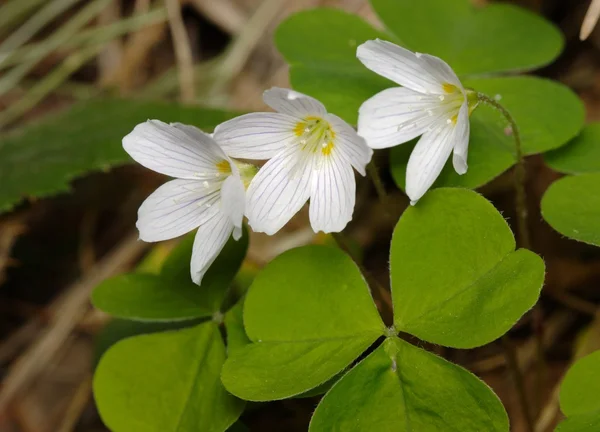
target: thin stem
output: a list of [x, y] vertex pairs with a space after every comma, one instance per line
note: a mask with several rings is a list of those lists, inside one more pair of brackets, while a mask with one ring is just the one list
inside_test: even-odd
[[508, 367], [514, 381], [518, 396], [523, 410], [528, 432], [534, 432], [534, 422], [531, 409], [527, 395], [524, 380], [519, 368], [516, 352], [514, 346], [506, 334], [501, 338]]
[[377, 168], [373, 158], [367, 166], [367, 170], [368, 174], [371, 178], [377, 194], [381, 203], [385, 205], [387, 201], [387, 194]]
[[[531, 250], [531, 242], [527, 219], [528, 215], [526, 193], [526, 173], [525, 162], [520, 134], [517, 124], [510, 112], [495, 100], [482, 93], [477, 92], [477, 101], [492, 107], [502, 114], [509, 123], [515, 143], [515, 150], [517, 161], [514, 178], [515, 184], [517, 221], [519, 246]], [[507, 359], [507, 363], [514, 380], [529, 431], [534, 432], [534, 414], [526, 392], [522, 373], [516, 360], [514, 349], [507, 335], [502, 339]], [[538, 306], [532, 310], [532, 320], [534, 336], [536, 342], [537, 360], [536, 381], [535, 386], [537, 399], [539, 399], [546, 367], [543, 344], [543, 320], [542, 313]]]
[[526, 180], [526, 172], [524, 155], [522, 150], [522, 146], [520, 134], [517, 124], [509, 111], [493, 99], [484, 94], [478, 92], [477, 97], [480, 102], [492, 107], [501, 113], [509, 123], [513, 137], [514, 137], [517, 163], [515, 170], [515, 181], [516, 203], [519, 245], [524, 248], [531, 249], [531, 243], [527, 220], [528, 212], [527, 208], [525, 182]]

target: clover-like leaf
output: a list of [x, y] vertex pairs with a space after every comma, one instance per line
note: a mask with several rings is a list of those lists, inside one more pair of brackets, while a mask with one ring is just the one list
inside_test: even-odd
[[213, 432], [222, 432], [235, 422], [243, 410], [245, 403], [226, 392], [218, 378], [225, 358], [225, 348], [216, 323], [209, 322], [187, 329], [137, 336], [120, 341], [106, 352], [100, 361], [94, 377], [94, 394], [100, 414], [105, 424], [114, 432], [163, 432], [167, 431], [190, 432], [202, 431]]
[[464, 369], [395, 337], [388, 339], [366, 358], [339, 380], [325, 396], [317, 407], [310, 424], [309, 432], [343, 431], [352, 432], [364, 432], [378, 430], [405, 432], [472, 431], [506, 432], [509, 428], [507, 415], [500, 401], [487, 385]]
[[308, 246], [287, 251], [268, 264], [255, 280], [250, 288], [244, 303], [244, 323], [247, 335], [253, 343], [233, 353], [224, 366], [221, 378], [225, 386], [232, 393], [247, 400], [260, 401], [281, 399], [301, 394], [327, 381], [349, 365], [380, 336], [384, 333], [385, 329], [366, 284], [355, 263], [339, 249], [325, 246]]
[[121, 340], [134, 336], [162, 332], [169, 330], [178, 330], [200, 324], [201, 319], [181, 321], [139, 321], [120, 319], [116, 318], [109, 321], [94, 338], [94, 365], [97, 365], [101, 357], [108, 349]]
[[329, 110], [352, 124], [356, 124], [359, 106], [368, 98], [391, 85], [390, 81], [371, 72], [362, 65], [356, 57], [356, 50], [359, 45], [370, 39], [381, 38], [394, 41], [393, 37], [375, 29], [359, 17], [340, 10], [320, 8], [297, 13], [281, 23], [276, 32], [275, 41], [278, 48], [290, 65], [290, 80], [295, 89], [318, 98]]
[[[391, 27], [384, 31], [376, 30], [360, 18], [339, 10], [327, 9], [316, 9], [297, 13], [280, 24], [275, 39], [278, 48], [290, 65], [290, 79], [294, 88], [317, 98], [323, 102], [329, 110], [353, 124], [357, 121], [358, 109], [365, 100], [382, 90], [396, 84], [367, 70], [356, 58], [356, 47], [366, 40], [380, 38], [399, 44], [407, 42], [403, 37], [397, 38], [394, 33], [399, 34], [399, 25], [391, 22], [406, 20], [412, 22], [408, 28], [416, 25], [422, 34], [429, 34], [442, 26], [452, 28], [451, 32], [443, 30], [443, 37], [434, 40], [439, 43], [452, 45], [452, 50], [427, 49], [427, 43], [407, 47], [418, 51], [436, 54], [450, 64], [459, 74], [489, 72], [534, 67], [550, 62], [560, 51], [562, 40], [560, 33], [550, 24], [527, 11], [508, 5], [491, 5], [480, 11], [474, 11], [467, 0], [427, 0], [416, 4], [411, 0], [384, 0], [373, 3], [379, 8], [382, 19]], [[464, 48], [465, 39], [462, 31], [477, 21], [479, 15], [503, 16], [494, 22], [502, 23], [501, 28], [492, 26], [468, 40], [468, 44], [480, 44], [485, 56], [475, 56], [473, 51]], [[402, 15], [394, 12], [387, 14], [384, 10], [406, 9], [414, 12]], [[536, 103], [549, 109], [552, 105], [543, 103], [537, 96], [529, 104]], [[500, 37], [492, 35], [506, 26], [511, 29]], [[463, 21], [457, 26], [455, 9]], [[517, 34], [527, 32], [526, 43]], [[435, 25], [429, 25], [432, 16], [437, 17]], [[462, 41], [459, 45], [454, 42], [453, 34]], [[430, 15], [429, 7], [437, 8], [434, 13]], [[445, 14], [448, 8], [453, 10], [453, 14]], [[509, 47], [500, 47], [505, 42], [509, 42]], [[501, 50], [510, 49], [510, 54]]]
[[541, 207], [542, 216], [556, 231], [570, 238], [593, 245], [600, 246], [600, 196], [598, 192], [600, 188], [600, 173], [592, 173], [565, 177], [553, 183], [548, 189], [542, 198]]
[[[576, 94], [566, 86], [551, 80], [530, 76], [517, 76], [513, 77], [470, 79], [463, 84], [496, 99], [511, 113], [519, 128], [524, 155], [530, 155], [545, 152], [563, 146], [580, 132], [585, 120], [585, 108]], [[487, 138], [495, 140], [488, 145], [501, 145], [514, 153], [514, 138], [504, 130], [508, 125], [502, 115], [489, 107], [479, 107], [472, 115], [472, 133], [476, 133], [476, 140]]]
[[121, 140], [136, 124], [151, 118], [157, 118], [166, 121], [187, 123], [209, 130], [236, 114], [227, 112], [196, 107], [187, 107], [180, 104], [121, 99], [94, 99], [87, 102], [81, 103], [57, 115], [48, 116], [41, 121], [0, 139], [0, 211], [8, 211], [24, 197], [43, 197], [67, 191], [71, 180], [92, 171], [104, 170], [132, 161], [122, 147]]
[[475, 6], [473, 0], [371, 0], [372, 6], [389, 31], [395, 35], [411, 50], [432, 54], [445, 59], [459, 75], [469, 75], [528, 70], [543, 66], [553, 61], [560, 53], [564, 44], [562, 34], [555, 26], [541, 17], [521, 8], [507, 4], [492, 4], [482, 7]]
[[595, 411], [600, 412], [600, 379], [600, 350], [592, 353], [578, 360], [569, 370], [565, 376], [561, 385], [559, 396], [561, 411], [568, 417]]
[[515, 240], [507, 223], [490, 202], [475, 192], [465, 189], [442, 188], [430, 191], [417, 205], [406, 210], [395, 228], [391, 244], [390, 267], [395, 326], [397, 330], [407, 332], [427, 341], [451, 347], [469, 348], [485, 344], [504, 334], [537, 301], [544, 279], [544, 263], [537, 255], [525, 249], [515, 250]]
[[[356, 16], [338, 10], [316, 9], [296, 14], [284, 21], [277, 30], [276, 41], [278, 47], [290, 65], [290, 79], [294, 88], [320, 99], [329, 110], [356, 125], [359, 108], [364, 101], [386, 88], [398, 85], [366, 69], [356, 58], [356, 47], [365, 40], [379, 38], [399, 43], [394, 35], [376, 30]], [[503, 78], [485, 78], [465, 80], [463, 84], [494, 97], [500, 97], [502, 103], [511, 113], [518, 123], [525, 154], [530, 155], [558, 148], [574, 137], [583, 126], [584, 110], [581, 102], [573, 92], [561, 84], [536, 77], [507, 77]], [[487, 106], [478, 108], [471, 117], [471, 131], [468, 160], [469, 169], [466, 175], [459, 176], [448, 162], [435, 186], [457, 186], [475, 188], [484, 185], [516, 163], [514, 138], [506, 132], [507, 122], [498, 112]], [[503, 26], [513, 21], [524, 28], [533, 28], [540, 23], [545, 30], [553, 33], [555, 29], [533, 14], [508, 5], [493, 5], [477, 12], [464, 0], [427, 0], [414, 6], [415, 11], [432, 1], [443, 4], [438, 8], [442, 11], [453, 5], [459, 10], [466, 22], [477, 21], [477, 16], [502, 15]], [[392, 173], [399, 187], [403, 188], [407, 161], [415, 143], [407, 143], [392, 150]], [[393, 1], [375, 2], [383, 9], [403, 8], [413, 10], [413, 1]], [[423, 19], [430, 19], [428, 14], [412, 19], [426, 34], [431, 28], [422, 25]], [[454, 59], [439, 55], [460, 72], [461, 59]], [[442, 14], [439, 19], [456, 28], [455, 21]], [[485, 57], [492, 60], [497, 58], [493, 46]], [[405, 19], [387, 15], [385, 22]], [[524, 47], [517, 38], [510, 44]], [[538, 44], [532, 44], [535, 53], [540, 53]], [[461, 54], [469, 52], [462, 49], [451, 50]], [[546, 57], [549, 62], [559, 51]], [[477, 43], [478, 38], [471, 38], [470, 42]], [[475, 65], [479, 65], [481, 60], [476, 58]], [[446, 35], [443, 40], [453, 40]]]
[[194, 238], [194, 234], [187, 235], [167, 258], [159, 275], [135, 273], [117, 276], [105, 281], [93, 291], [92, 300], [94, 306], [116, 317], [144, 321], [170, 321], [185, 320], [210, 316], [219, 311], [225, 296], [246, 254], [248, 243], [248, 236], [246, 231], [239, 241], [230, 239], [205, 275], [200, 287], [193, 283], [190, 276], [190, 262]]
[[[518, 125], [524, 154], [529, 155], [545, 152], [560, 147], [577, 135], [584, 123], [584, 108], [578, 97], [564, 85], [549, 80], [533, 77], [524, 76], [520, 77], [495, 78], [468, 80], [464, 84], [497, 99], [511, 113]], [[481, 105], [472, 113], [468, 160], [468, 172], [458, 176], [449, 160], [435, 183], [436, 187], [447, 186], [474, 188], [479, 187], [489, 182], [516, 163], [514, 138], [507, 130], [508, 123], [502, 115], [491, 107]], [[392, 174], [399, 187], [404, 188], [407, 163], [416, 141], [398, 146], [392, 149], [391, 167]]]
[[586, 126], [577, 137], [572, 140], [566, 145], [554, 151], [549, 152], [544, 155], [545, 162], [553, 169], [560, 172], [570, 174], [578, 174], [594, 172], [600, 172], [600, 123], [593, 123]]
[[596, 351], [580, 359], [570, 368], [562, 382], [560, 389], [559, 397], [561, 410], [568, 418], [560, 424], [556, 430], [559, 432], [595, 432], [600, 430], [600, 400], [597, 395], [600, 394], [600, 351]]

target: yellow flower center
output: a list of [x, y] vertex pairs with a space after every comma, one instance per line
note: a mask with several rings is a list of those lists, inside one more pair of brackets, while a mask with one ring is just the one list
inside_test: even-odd
[[460, 91], [455, 85], [448, 83], [444, 83], [442, 86], [443, 90], [447, 93], [449, 94]]
[[462, 91], [455, 85], [446, 82], [442, 84], [443, 91], [449, 95], [447, 97], [443, 96], [439, 96], [440, 100], [444, 102], [450, 108], [449, 111], [451, 113], [450, 117], [446, 120], [448, 124], [456, 125], [458, 120], [458, 113], [461, 107], [464, 102], [465, 97]]
[[219, 172], [219, 173], [228, 175], [231, 174], [231, 167], [228, 161], [226, 160], [222, 160], [216, 164], [216, 167]]
[[301, 149], [313, 153], [315, 153], [320, 150], [323, 155], [326, 156], [330, 155], [335, 145], [334, 141], [336, 136], [336, 134], [331, 127], [330, 123], [320, 117], [312, 116], [308, 116], [294, 126], [294, 132], [298, 139], [298, 143], [301, 147]]

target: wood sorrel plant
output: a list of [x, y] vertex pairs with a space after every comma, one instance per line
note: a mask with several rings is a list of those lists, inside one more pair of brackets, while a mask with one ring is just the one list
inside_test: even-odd
[[[188, 236], [157, 275], [129, 274], [106, 282], [94, 292], [94, 305], [118, 317], [138, 321], [179, 322], [185, 329], [136, 336], [118, 342], [102, 357], [94, 379], [95, 396], [104, 421], [114, 431], [225, 431], [239, 418], [247, 401], [267, 401], [325, 393], [312, 416], [310, 431], [509, 431], [509, 421], [504, 408], [491, 389], [471, 373], [413, 344], [415, 339], [452, 348], [475, 348], [501, 337], [537, 302], [544, 279], [544, 263], [534, 252], [517, 246], [508, 224], [491, 203], [471, 189], [487, 183], [515, 164], [520, 247], [528, 247], [524, 156], [556, 150], [577, 134], [583, 123], [583, 105], [568, 88], [543, 78], [501, 75], [548, 65], [560, 52], [563, 42], [560, 33], [543, 19], [507, 4], [475, 8], [468, 0], [370, 0], [386, 29], [379, 31], [357, 17], [338, 10], [318, 9], [296, 14], [281, 24], [274, 39], [289, 64], [293, 90], [275, 89], [264, 100], [279, 113], [248, 114], [219, 125], [212, 137], [176, 124], [163, 130], [169, 146], [162, 146], [154, 133], [129, 136], [135, 158], [154, 170], [158, 158], [168, 161], [158, 170], [185, 180], [182, 190], [152, 198], [142, 215], [159, 234], [148, 240], [173, 237], [200, 227], [195, 241]], [[354, 169], [363, 175], [372, 154], [371, 148], [392, 147], [390, 170], [399, 188], [406, 190], [413, 204], [400, 217], [391, 240], [390, 267], [393, 326], [384, 326], [359, 266], [337, 247], [307, 246], [282, 253], [258, 274], [245, 296], [233, 282], [246, 252], [246, 236], [239, 236], [241, 207], [255, 230], [274, 234], [310, 199], [310, 222], [315, 231], [340, 232], [352, 217], [355, 197]], [[572, 222], [565, 213], [564, 201], [574, 186], [562, 187], [561, 182], [580, 182], [581, 191], [600, 180], [582, 175], [557, 182], [543, 201], [544, 216], [560, 232], [598, 245], [600, 228], [591, 218], [600, 213], [600, 204]], [[583, 137], [571, 155], [550, 154], [549, 163], [578, 174]], [[231, 157], [270, 160], [256, 173], [248, 167], [246, 178]], [[223, 189], [228, 178], [244, 184], [246, 198], [227, 196]], [[205, 204], [208, 195], [217, 209], [198, 211], [196, 203]], [[216, 149], [208, 160], [199, 143], [206, 141]], [[214, 214], [224, 229], [214, 230]], [[419, 142], [402, 143], [421, 136]]]

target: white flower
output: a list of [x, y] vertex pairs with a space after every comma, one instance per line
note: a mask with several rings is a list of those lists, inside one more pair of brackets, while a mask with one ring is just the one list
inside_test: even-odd
[[372, 155], [372, 151], [354, 129], [337, 116], [328, 113], [323, 105], [313, 98], [288, 89], [273, 88], [264, 93], [264, 101], [278, 113], [255, 113], [244, 115], [224, 123], [215, 129], [215, 138], [230, 156], [251, 159], [270, 159], [260, 170], [248, 188], [246, 214], [250, 225], [254, 231], [274, 234], [290, 220], [310, 198], [309, 215], [313, 231], [340, 232], [351, 219], [355, 202], [355, 180], [352, 167], [365, 176], [365, 167]]
[[152, 170], [176, 178], [164, 184], [146, 199], [139, 209], [137, 225], [141, 241], [154, 242], [175, 238], [198, 228], [194, 243], [191, 264], [191, 279], [198, 284], [231, 235], [237, 240], [241, 237], [245, 197], [244, 177], [250, 175], [253, 167], [230, 159], [211, 136], [194, 127], [176, 123], [167, 124], [157, 120], [150, 120], [136, 126], [132, 132], [123, 138], [123, 147], [135, 161]]
[[453, 166], [457, 173], [463, 175], [467, 170], [467, 156], [469, 137], [469, 116], [470, 110], [471, 94], [465, 90], [455, 73], [444, 61], [431, 55], [415, 53], [389, 42], [371, 39], [357, 48], [357, 57], [367, 68], [403, 86], [384, 90], [363, 103], [359, 112], [358, 133], [366, 139], [368, 145], [373, 148], [386, 148], [403, 143], [422, 135], [409, 158], [406, 177], [406, 191], [413, 204], [423, 196], [439, 175], [449, 156], [453, 150]]

